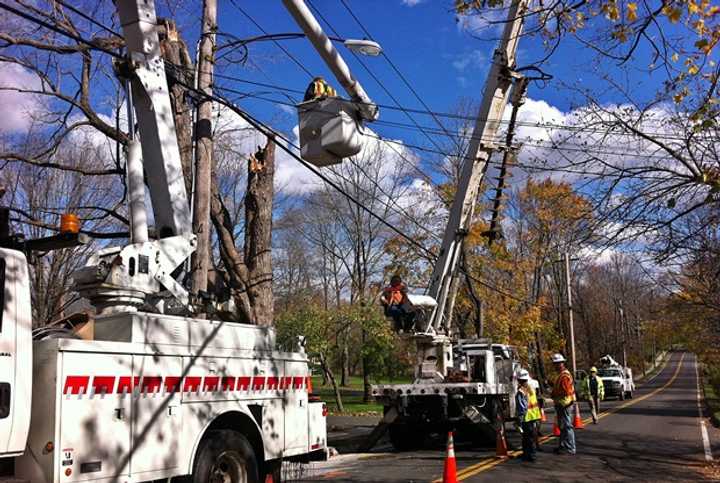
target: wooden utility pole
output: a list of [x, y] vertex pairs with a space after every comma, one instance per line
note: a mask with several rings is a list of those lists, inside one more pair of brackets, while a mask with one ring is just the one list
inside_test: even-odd
[[568, 314], [569, 329], [570, 335], [571, 355], [571, 359], [573, 374], [575, 374], [577, 369], [576, 366], [576, 353], [575, 349], [574, 326], [572, 302], [570, 271], [570, 259], [569, 254], [566, 250], [564, 258], [565, 264], [565, 272], [567, 296]]
[[[210, 219], [211, 175], [213, 163], [212, 102], [209, 98], [204, 98], [199, 102], [195, 133], [196, 145], [195, 168], [195, 187], [193, 195], [193, 230], [197, 235], [197, 247], [191, 263], [192, 281], [191, 292], [195, 294], [207, 290], [210, 259]], [[212, 95], [213, 74], [215, 51], [215, 36], [217, 29], [217, 0], [204, 0], [203, 5], [202, 34], [199, 51], [198, 67], [198, 89], [208, 96]]]

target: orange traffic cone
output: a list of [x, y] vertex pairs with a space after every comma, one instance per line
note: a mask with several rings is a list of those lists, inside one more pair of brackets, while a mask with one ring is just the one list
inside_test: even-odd
[[543, 408], [541, 408], [541, 422], [543, 422], [543, 423], [547, 421], [547, 418]]
[[553, 427], [553, 436], [555, 436], [557, 437], [561, 435], [561, 433], [558, 423], [557, 414], [556, 416]]
[[584, 426], [580, 413], [579, 405], [576, 402], [575, 407], [575, 415], [573, 425], [574, 429], [584, 429]]
[[267, 473], [265, 479], [264, 483], [274, 483], [274, 478], [272, 473]]
[[449, 432], [448, 434], [446, 458], [444, 464], [443, 479], [443, 483], [457, 483], [457, 471], [455, 455], [454, 450], [453, 433]]
[[496, 457], [508, 457], [508, 450], [504, 432], [504, 424], [500, 423], [496, 432]]

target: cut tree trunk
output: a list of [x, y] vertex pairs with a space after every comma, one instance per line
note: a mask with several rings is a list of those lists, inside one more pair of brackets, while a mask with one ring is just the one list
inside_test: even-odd
[[218, 189], [217, 173], [213, 172], [211, 218], [218, 236], [221, 259], [227, 272], [230, 285], [239, 310], [239, 321], [261, 325], [271, 325], [273, 320], [272, 262], [271, 257], [272, 205], [274, 190], [273, 184], [275, 161], [275, 146], [273, 140], [268, 139], [266, 146], [260, 149], [248, 160], [248, 185], [245, 201], [245, 246], [242, 252], [237, 248], [234, 236], [234, 224]]

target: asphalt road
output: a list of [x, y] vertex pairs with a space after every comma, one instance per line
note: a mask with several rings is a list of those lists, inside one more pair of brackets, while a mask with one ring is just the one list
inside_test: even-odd
[[[711, 457], [720, 454], [720, 432], [699, 415], [698, 392], [695, 355], [688, 353], [672, 353], [663, 369], [653, 378], [637, 389], [631, 401], [607, 401], [601, 404], [602, 416], [597, 426], [590, 422], [586, 403], [581, 403], [581, 412], [585, 419], [586, 428], [576, 431], [578, 453], [574, 456], [555, 455], [551, 452], [558, 442], [553, 437], [546, 438], [536, 463], [524, 463], [517, 458], [519, 452], [511, 451], [509, 458], [496, 458], [493, 449], [480, 450], [460, 444], [456, 445], [458, 480], [470, 482], [491, 481], [535, 482], [544, 481], [691, 481], [714, 478], [709, 466]], [[388, 482], [428, 482], [441, 478], [444, 456], [442, 442], [438, 441], [435, 447], [421, 451], [397, 453], [384, 444], [369, 454], [344, 454], [312, 467], [298, 479], [305, 481]], [[518, 434], [509, 433], [509, 444], [519, 446]], [[550, 421], [543, 426], [543, 434], [551, 434], [552, 428]]]

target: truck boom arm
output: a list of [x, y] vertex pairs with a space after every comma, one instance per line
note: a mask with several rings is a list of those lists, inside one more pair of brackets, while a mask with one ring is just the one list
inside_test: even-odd
[[514, 0], [509, 8], [508, 17], [500, 43], [494, 54], [491, 68], [487, 79], [482, 101], [468, 148], [462, 161], [457, 189], [450, 211], [449, 220], [444, 235], [439, 257], [432, 273], [428, 294], [438, 302], [421, 333], [434, 335], [439, 333], [450, 314], [446, 312], [452, 297], [451, 290], [453, 278], [457, 272], [463, 242], [469, 229], [480, 186], [484, 176], [490, 156], [497, 147], [494, 143], [497, 137], [503, 113], [507, 104], [513, 80], [517, 48], [523, 25], [523, 13], [527, 6], [527, 0]]

